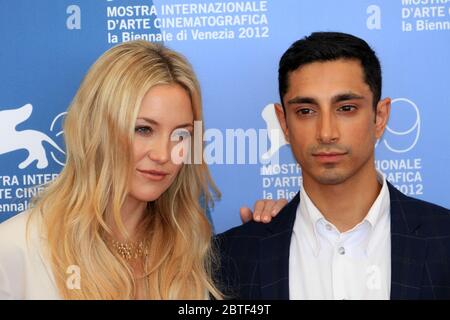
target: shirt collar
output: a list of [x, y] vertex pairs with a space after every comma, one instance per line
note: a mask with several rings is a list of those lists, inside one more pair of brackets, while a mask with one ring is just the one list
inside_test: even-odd
[[[320, 211], [314, 204], [306, 192], [302, 183], [300, 193], [300, 204], [297, 208], [297, 215], [300, 215], [306, 223], [308, 231], [305, 235], [313, 250], [313, 254], [317, 257], [320, 251], [320, 242], [317, 228], [318, 224], [322, 221], [329, 223]], [[380, 192], [368, 212], [365, 218], [356, 226], [351, 230], [346, 232], [350, 232], [363, 224], [367, 223], [371, 226], [368, 229], [369, 234], [366, 238], [364, 245], [366, 254], [369, 254], [373, 247], [371, 240], [371, 236], [374, 228], [383, 216], [389, 214], [390, 206], [390, 197], [387, 183], [383, 173], [377, 170], [377, 180], [382, 186]]]
[[389, 206], [389, 193], [388, 186], [383, 174], [379, 171], [377, 171], [377, 178], [378, 182], [382, 185], [380, 192], [369, 210], [364, 220], [368, 221], [372, 227], [375, 227], [377, 223], [380, 219], [386, 213]]
[[365, 250], [367, 255], [369, 255], [373, 249], [375, 243], [372, 241], [372, 235], [375, 229], [379, 223], [383, 218], [388, 218], [390, 214], [390, 197], [389, 190], [386, 178], [382, 172], [377, 170], [377, 178], [378, 182], [382, 184], [382, 187], [379, 194], [369, 210], [367, 215], [364, 220], [369, 222], [371, 226], [370, 231], [371, 235], [367, 237]]
[[319, 210], [314, 204], [307, 194], [302, 184], [300, 192], [300, 204], [297, 209], [297, 215], [300, 215], [306, 224], [307, 231], [305, 236], [311, 247], [313, 251], [313, 255], [317, 257], [320, 251], [320, 243], [318, 234], [317, 225], [320, 221], [325, 219]]

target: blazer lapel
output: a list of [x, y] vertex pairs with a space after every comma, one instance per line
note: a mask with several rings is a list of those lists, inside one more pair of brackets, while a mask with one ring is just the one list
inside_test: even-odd
[[420, 237], [418, 232], [421, 223], [420, 218], [420, 214], [414, 206], [415, 204], [388, 182], [391, 202], [391, 287], [391, 299], [418, 299], [420, 292], [421, 282], [424, 266], [426, 250], [426, 240]]
[[267, 225], [267, 236], [260, 240], [260, 261], [261, 299], [289, 299], [289, 260], [290, 244], [297, 207], [299, 203], [299, 192], [285, 207], [270, 224]]

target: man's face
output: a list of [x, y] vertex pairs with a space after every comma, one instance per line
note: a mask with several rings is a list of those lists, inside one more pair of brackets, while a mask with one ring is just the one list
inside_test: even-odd
[[317, 62], [304, 65], [289, 74], [289, 88], [283, 99], [285, 107], [284, 113], [281, 105], [276, 105], [276, 112], [286, 138], [290, 142], [294, 156], [301, 166], [304, 179], [309, 181], [313, 180], [320, 184], [333, 185], [342, 183], [353, 176], [373, 166], [374, 158], [374, 146], [377, 139], [381, 137], [388, 119], [390, 106], [390, 98], [384, 99], [378, 103], [376, 113], [373, 109], [373, 94], [364, 80], [363, 70], [359, 61], [355, 60], [340, 59], [335, 61]]

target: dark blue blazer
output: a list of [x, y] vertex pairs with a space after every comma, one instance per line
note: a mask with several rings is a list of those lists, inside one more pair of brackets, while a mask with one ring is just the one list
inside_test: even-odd
[[[450, 211], [442, 207], [406, 196], [389, 184], [391, 207], [391, 299], [450, 299]], [[219, 286], [228, 298], [249, 299], [289, 299], [289, 260], [290, 244], [297, 207], [299, 203], [299, 193], [285, 207], [271, 223], [267, 224], [251, 222], [235, 228], [216, 236], [215, 243], [220, 254], [221, 266], [218, 272], [217, 279]]]

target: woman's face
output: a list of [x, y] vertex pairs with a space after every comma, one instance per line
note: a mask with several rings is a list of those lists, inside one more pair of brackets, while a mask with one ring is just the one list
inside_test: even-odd
[[162, 193], [168, 189], [183, 165], [180, 161], [180, 157], [186, 156], [187, 150], [186, 146], [193, 130], [193, 114], [190, 96], [186, 90], [176, 83], [168, 85], [159, 85], [152, 88], [147, 92], [143, 99], [135, 125], [135, 137], [133, 146], [134, 154], [134, 172], [130, 183], [129, 196], [143, 202], [153, 201], [160, 197]]

